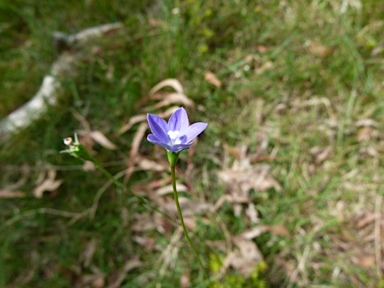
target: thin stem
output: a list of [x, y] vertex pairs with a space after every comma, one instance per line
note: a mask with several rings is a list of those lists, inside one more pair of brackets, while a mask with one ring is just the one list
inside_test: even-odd
[[111, 174], [101, 165], [92, 157], [91, 160], [100, 171], [118, 187], [124, 191], [128, 192], [131, 195], [135, 197], [144, 205], [158, 212], [168, 219], [172, 221], [171, 217], [159, 209], [159, 208], [151, 206], [148, 202], [148, 200], [141, 196], [129, 191], [125, 186], [125, 185], [120, 182]]
[[178, 213], [183, 230], [188, 242], [195, 254], [198, 260], [200, 265], [204, 272], [204, 266], [201, 260], [198, 252], [195, 246], [190, 238], [187, 230], [185, 225], [181, 209], [178, 197], [178, 194], [176, 186], [176, 178], [175, 165], [171, 165], [171, 172], [172, 184], [175, 202], [177, 207]]

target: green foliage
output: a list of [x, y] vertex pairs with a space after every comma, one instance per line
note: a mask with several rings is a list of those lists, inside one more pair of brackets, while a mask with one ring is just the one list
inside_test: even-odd
[[[267, 264], [263, 261], [257, 265], [252, 273], [248, 279], [244, 278], [245, 277], [237, 273], [233, 274], [228, 274], [223, 277], [224, 278], [216, 281], [208, 287], [213, 288], [264, 288], [268, 287], [266, 282], [263, 279], [263, 275], [267, 269]], [[211, 271], [215, 274], [219, 273], [224, 260], [223, 257], [213, 253], [211, 253], [209, 257], [209, 267]]]
[[[111, 152], [95, 144], [95, 156], [113, 175], [122, 175], [137, 127], [122, 136], [117, 132], [132, 116], [152, 108], [145, 97], [154, 85], [167, 78], [177, 78], [182, 84], [187, 95], [198, 104], [197, 109], [188, 111], [192, 120], [209, 122], [208, 130], [200, 138], [192, 161], [194, 169], [184, 180], [190, 180], [195, 190], [187, 198], [204, 200], [213, 205], [225, 194], [232, 191], [217, 179], [217, 170], [221, 170], [229, 157], [223, 149], [224, 145], [246, 147], [253, 165], [270, 165], [271, 174], [281, 186], [281, 191], [250, 191], [250, 201], [255, 205], [261, 225], [283, 225], [292, 235], [288, 237], [269, 232], [258, 237], [255, 241], [265, 257], [247, 280], [232, 268], [210, 287], [243, 287], [320, 286], [349, 287], [351, 283], [365, 283], [367, 287], [384, 286], [373, 268], [358, 267], [348, 253], [360, 250], [353, 246], [344, 253], [336, 245], [359, 245], [358, 237], [352, 233], [356, 221], [348, 220], [363, 208], [369, 212], [376, 211], [384, 175], [382, 155], [384, 112], [382, 66], [384, 54], [382, 47], [383, 1], [306, 1], [212, 1], [185, 0], [181, 1], [74, 1], [49, 1], [5, 0], [0, 2], [0, 115], [4, 117], [34, 95], [53, 62], [64, 52], [51, 44], [52, 33], [56, 30], [71, 34], [91, 26], [120, 21], [126, 25], [124, 32], [96, 40], [80, 50], [83, 56], [77, 65], [77, 72], [62, 79], [64, 88], [59, 104], [48, 111], [45, 116], [0, 146], [0, 188], [25, 192], [26, 198], [0, 199], [0, 287], [72, 287], [72, 280], [97, 270], [106, 278], [122, 268], [128, 259], [138, 256], [144, 264], [125, 274], [124, 287], [178, 287], [182, 276], [189, 275], [193, 286], [202, 283], [202, 274], [193, 254], [182, 241], [175, 246], [178, 250], [172, 269], [164, 268], [161, 256], [171, 241], [175, 226], [167, 222], [165, 231], [150, 230], [138, 235], [132, 228], [147, 210], [134, 199], [108, 183], [100, 172], [84, 172], [78, 160], [58, 153], [65, 148], [62, 139], [85, 127], [74, 117], [74, 110], [83, 116], [93, 130], [101, 131], [120, 148]], [[244, 213], [235, 214], [232, 202], [227, 201], [212, 215], [204, 216], [191, 237], [198, 240], [198, 251], [211, 251], [205, 240], [222, 241], [225, 234], [236, 235], [255, 226]], [[58, 191], [37, 199], [31, 195], [40, 175], [52, 169], [63, 182]], [[167, 179], [167, 173], [140, 171], [132, 175], [128, 188], [145, 186], [156, 179]], [[98, 242], [90, 267], [82, 267], [81, 256], [92, 238]], [[212, 276], [220, 270], [226, 255], [213, 253], [206, 259]], [[276, 259], [276, 255], [287, 268], [306, 262], [293, 284]], [[205, 71], [212, 71], [223, 83], [219, 88], [204, 80]], [[140, 152], [147, 157], [159, 161], [152, 147], [143, 140]], [[180, 155], [179, 168], [192, 167], [188, 155]], [[89, 212], [95, 201], [98, 205], [93, 214]], [[140, 243], [144, 240], [149, 242], [144, 248]], [[152, 188], [139, 193], [153, 193]], [[364, 250], [373, 243], [364, 243]]]

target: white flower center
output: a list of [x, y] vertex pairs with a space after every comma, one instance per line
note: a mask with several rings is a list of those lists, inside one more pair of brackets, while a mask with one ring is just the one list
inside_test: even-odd
[[170, 138], [172, 143], [170, 144], [181, 144], [181, 141], [179, 137], [180, 135], [180, 131], [176, 130], [174, 131], [168, 131], [167, 134], [168, 134]]

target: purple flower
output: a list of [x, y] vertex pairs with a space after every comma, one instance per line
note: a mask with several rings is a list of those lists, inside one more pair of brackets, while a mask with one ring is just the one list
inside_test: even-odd
[[153, 134], [149, 134], [147, 138], [149, 142], [160, 146], [168, 150], [168, 151], [176, 153], [189, 148], [193, 144], [192, 140], [205, 130], [208, 124], [207, 123], [199, 122], [189, 125], [189, 122], [187, 114], [184, 108], [181, 107], [174, 112], [169, 119], [168, 123], [163, 119], [156, 115], [152, 114], [147, 114], [147, 118], [149, 126]]

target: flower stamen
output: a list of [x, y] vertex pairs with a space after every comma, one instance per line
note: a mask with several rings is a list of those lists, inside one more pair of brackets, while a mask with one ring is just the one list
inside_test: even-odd
[[170, 139], [174, 141], [176, 139], [177, 139], [180, 134], [180, 131], [176, 130], [174, 131], [168, 131], [167, 134], [169, 135]]

